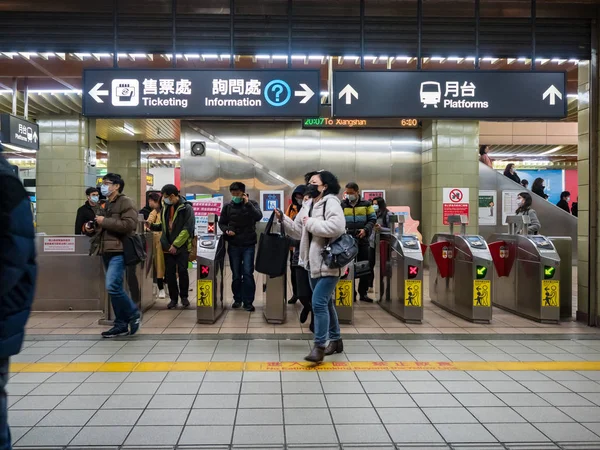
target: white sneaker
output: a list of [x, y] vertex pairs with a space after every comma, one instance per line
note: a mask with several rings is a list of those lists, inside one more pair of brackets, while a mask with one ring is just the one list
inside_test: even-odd
[[162, 289], [159, 291], [158, 298], [161, 299], [165, 299], [166, 296], [165, 291], [166, 290]]

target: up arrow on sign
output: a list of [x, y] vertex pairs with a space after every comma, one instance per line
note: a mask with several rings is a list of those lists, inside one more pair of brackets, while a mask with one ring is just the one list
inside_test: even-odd
[[557, 95], [559, 97], [558, 98], [562, 100], [562, 95], [560, 91], [553, 85], [552, 85], [544, 92], [543, 96], [543, 100], [545, 100], [548, 96], [550, 97], [549, 104], [551, 105], [555, 105]]
[[358, 97], [358, 92], [349, 84], [348, 84], [340, 91], [338, 99], [339, 98], [340, 100], [344, 95], [345, 97], [345, 103], [349, 105], [352, 101], [352, 96], [358, 100], [359, 96]]

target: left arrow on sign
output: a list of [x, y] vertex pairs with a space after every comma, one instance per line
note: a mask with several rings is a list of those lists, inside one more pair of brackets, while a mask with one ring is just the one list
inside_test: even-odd
[[297, 96], [303, 97], [301, 101], [300, 99], [300, 104], [304, 104], [308, 102], [314, 95], [314, 91], [307, 85], [303, 83], [300, 83], [300, 87], [304, 90], [294, 92], [294, 95]]
[[106, 90], [100, 90], [104, 83], [98, 83], [89, 91], [89, 95], [98, 103], [103, 103], [103, 100], [99, 97], [102, 96], [108, 96], [110, 91]]

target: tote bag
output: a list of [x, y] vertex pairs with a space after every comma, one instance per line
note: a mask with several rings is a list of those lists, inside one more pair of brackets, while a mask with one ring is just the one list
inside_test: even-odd
[[272, 228], [276, 213], [272, 213], [264, 233], [260, 235], [258, 246], [256, 264], [256, 271], [273, 277], [278, 277], [283, 275], [287, 268], [287, 261], [289, 253], [289, 249], [290, 243], [288, 238], [285, 234], [283, 223], [280, 224], [280, 233], [273, 233]]

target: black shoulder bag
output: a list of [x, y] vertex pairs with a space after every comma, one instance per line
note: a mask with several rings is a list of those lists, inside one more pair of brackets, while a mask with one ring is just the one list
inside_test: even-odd
[[[356, 240], [351, 236], [345, 233], [336, 239], [328, 243], [321, 252], [324, 264], [331, 269], [340, 269], [346, 266], [355, 259], [358, 253], [358, 246]], [[325, 221], [326, 206], [327, 202], [325, 201], [323, 208], [323, 218]]]

